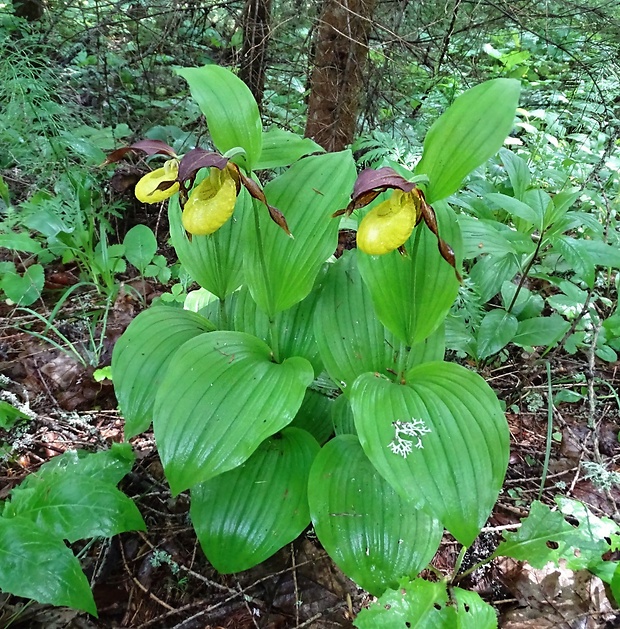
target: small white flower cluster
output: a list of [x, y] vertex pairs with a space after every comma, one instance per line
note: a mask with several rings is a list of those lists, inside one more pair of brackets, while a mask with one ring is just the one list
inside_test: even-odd
[[[395, 431], [395, 438], [388, 444], [388, 448], [395, 454], [403, 456], [405, 459], [413, 450], [413, 446], [419, 449], [423, 449], [422, 436], [433, 431], [425, 425], [424, 420], [420, 419], [412, 418], [411, 421], [405, 422], [398, 420], [393, 423]], [[403, 438], [403, 436], [411, 437], [416, 440], [414, 445], [413, 440]]]

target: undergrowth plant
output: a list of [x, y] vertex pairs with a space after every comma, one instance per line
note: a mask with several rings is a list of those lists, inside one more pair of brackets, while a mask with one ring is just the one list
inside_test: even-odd
[[[388, 167], [356, 173], [350, 150], [326, 155], [314, 142], [276, 128], [263, 131], [256, 103], [242, 81], [218, 66], [180, 69], [207, 120], [216, 152], [196, 148], [181, 156], [165, 144], [147, 139], [110, 155], [114, 162], [131, 150], [165, 158], [165, 164], [148, 174], [136, 187], [136, 195], [148, 203], [168, 199], [172, 243], [183, 266], [215, 299], [198, 313], [158, 306], [139, 314], [116, 345], [112, 365], [113, 379], [129, 438], [153, 426], [161, 461], [173, 494], [190, 490], [192, 522], [207, 558], [222, 573], [236, 573], [262, 562], [312, 524], [322, 545], [342, 570], [370, 593], [382, 597], [378, 606], [361, 612], [355, 624], [360, 627], [420, 622], [419, 626], [497, 626], [495, 611], [475, 593], [459, 588], [461, 560], [489, 517], [503, 482], [509, 454], [509, 430], [496, 396], [478, 373], [445, 361], [444, 321], [459, 291], [462, 241], [456, 217], [445, 199], [457, 191], [465, 177], [497, 152], [513, 125], [520, 87], [514, 79], [493, 79], [462, 94], [427, 133], [421, 158], [414, 172]], [[553, 558], [589, 537], [541, 504], [520, 533], [508, 537], [496, 553], [546, 562], [537, 535], [554, 538], [556, 530], [575, 535]], [[430, 564], [446, 528], [463, 547], [453, 573], [428, 581], [417, 576]], [[341, 215], [358, 220], [356, 249], [334, 259]], [[256, 171], [289, 167], [261, 188]], [[597, 545], [588, 560], [600, 562], [611, 542]]]

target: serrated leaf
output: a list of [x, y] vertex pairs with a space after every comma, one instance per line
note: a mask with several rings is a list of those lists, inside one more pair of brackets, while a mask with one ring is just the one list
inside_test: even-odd
[[169, 202], [168, 213], [171, 241], [181, 264], [198, 284], [223, 300], [239, 287], [243, 281], [242, 258], [243, 245], [242, 226], [244, 220], [251, 219], [252, 203], [250, 195], [243, 188], [237, 199], [233, 216], [219, 229], [213, 234], [205, 236], [192, 236], [190, 240], [182, 225], [178, 196], [172, 197]]
[[285, 427], [292, 421], [301, 404], [307, 387], [313, 380], [313, 371], [309, 362], [301, 357], [288, 358], [280, 364], [274, 363], [271, 350], [262, 340], [245, 333], [219, 331], [201, 335], [182, 345], [173, 356], [156, 396], [154, 408], [154, 429], [161, 461], [172, 490], [175, 494], [236, 467], [246, 461], [263, 440]]
[[[504, 533], [504, 539], [495, 552], [493, 556], [506, 556], [529, 562], [534, 568], [541, 569], [550, 561], [558, 565], [559, 559], [564, 559], [568, 568], [574, 570], [580, 570], [599, 563], [603, 554], [611, 549], [611, 536], [617, 534], [618, 526], [609, 519], [600, 519], [590, 513], [583, 504], [558, 496], [558, 502], [563, 512], [553, 511], [546, 505], [538, 501], [533, 501], [529, 516], [522, 520], [522, 527], [515, 533]], [[563, 514], [577, 519], [578, 526], [573, 526], [564, 518]]]
[[187, 340], [214, 329], [213, 325], [205, 318], [195, 313], [165, 306], [157, 306], [139, 314], [116, 343], [112, 354], [112, 368], [114, 387], [120, 409], [125, 419], [125, 434], [128, 439], [147, 429], [151, 423], [154, 399], [169, 364], [174, 354]]
[[443, 115], [432, 125], [425, 138], [422, 158], [415, 169], [416, 174], [426, 174], [430, 178], [426, 196], [429, 203], [448, 197], [458, 189], [463, 179], [476, 168], [482, 165], [499, 150], [513, 126], [520, 93], [520, 83], [516, 80], [502, 78], [484, 82], [460, 95]]
[[393, 589], [388, 590], [381, 596], [377, 602], [367, 609], [362, 610], [353, 624], [360, 629], [401, 629], [405, 627], [414, 627], [418, 629], [457, 629], [455, 608], [447, 605], [448, 599], [445, 583], [441, 582], [430, 582], [423, 579], [415, 579], [411, 582], [407, 579], [401, 582], [397, 590]]
[[28, 489], [16, 495], [10, 504], [5, 506], [4, 517], [19, 517], [29, 520], [36, 529], [44, 531], [51, 537], [65, 539], [72, 543], [78, 540], [93, 537], [111, 537], [119, 533], [134, 530], [147, 530], [144, 522], [134, 502], [110, 483], [64, 470], [57, 469], [54, 473], [42, 476], [30, 483]]
[[326, 368], [332, 379], [344, 389], [351, 386], [358, 376], [367, 372], [380, 372], [387, 376], [404, 371], [421, 362], [442, 359], [444, 354], [443, 329], [439, 330], [423, 341], [410, 348], [385, 328], [376, 316], [370, 293], [357, 270], [357, 251], [347, 251], [330, 269], [322, 285], [321, 295], [315, 313], [314, 330], [317, 345]]
[[304, 156], [313, 153], [323, 153], [324, 149], [310, 138], [304, 138], [296, 134], [277, 127], [273, 127], [262, 135], [262, 149], [259, 160], [254, 167], [255, 170], [270, 169], [287, 166]]
[[[437, 238], [422, 222], [414, 230], [411, 237], [405, 245], [408, 255], [402, 255], [397, 251], [379, 256], [370, 256], [358, 251], [358, 265], [363, 280], [370, 292], [375, 310], [382, 324], [407, 345], [419, 344], [442, 324], [458, 292], [459, 284], [453, 267], [444, 260], [438, 249]], [[442, 239], [451, 245], [459, 260], [461, 247], [461, 236], [454, 214], [446, 204], [437, 204], [435, 208], [439, 225], [439, 232]]]
[[455, 587], [450, 587], [450, 602], [447, 595], [445, 583], [432, 583], [419, 578], [412, 581], [404, 580], [399, 584], [398, 590], [388, 590], [375, 605], [359, 613], [354, 625], [360, 629], [401, 629], [405, 627], [414, 627], [418, 629], [497, 629], [497, 616], [493, 607], [483, 601], [477, 593]]
[[240, 156], [248, 170], [252, 170], [261, 153], [262, 145], [262, 125], [258, 106], [250, 90], [245, 83], [230, 71], [222, 67], [214, 65], [209, 65], [198, 68], [179, 68], [176, 72], [188, 82], [192, 96], [205, 116], [211, 137], [216, 148], [222, 153], [241, 146], [245, 151], [245, 156]]
[[311, 291], [318, 273], [324, 263], [336, 250], [338, 234], [338, 221], [331, 216], [335, 210], [346, 205], [355, 177], [355, 167], [350, 150], [337, 153], [327, 153], [302, 159], [281, 175], [267, 184], [264, 191], [269, 203], [279, 209], [285, 216], [293, 238], [288, 238], [259, 205], [255, 206], [256, 218], [245, 222], [246, 245], [243, 259], [246, 282], [256, 303], [270, 316], [287, 309], [307, 296]]
[[97, 617], [97, 611], [90, 587], [77, 559], [62, 540], [51, 537], [48, 532], [33, 528], [31, 520], [23, 518], [0, 518], [0, 589], [17, 596], [33, 599], [43, 604], [65, 606], [85, 611]]
[[260, 563], [297, 537], [310, 522], [307, 495], [308, 477], [311, 465], [320, 448], [315, 439], [306, 431], [295, 428], [287, 428], [263, 442], [247, 461], [240, 466], [192, 488], [190, 515], [201, 545], [211, 564], [221, 573], [233, 573], [248, 569]]
[[315, 531], [320, 541], [336, 564], [359, 585], [375, 595], [379, 595], [388, 587], [396, 587], [401, 577], [417, 575], [432, 560], [441, 540], [443, 528], [436, 519], [415, 508], [414, 504], [400, 497], [377, 472], [365, 455], [355, 435], [342, 435], [330, 441], [319, 453], [310, 471], [308, 498]]
[[37, 254], [41, 252], [42, 248], [41, 244], [37, 241], [30, 237], [27, 233], [23, 232], [18, 233], [12, 232], [7, 232], [9, 233], [0, 234], [0, 248], [5, 248], [14, 251], [28, 252], [29, 253]]
[[[508, 461], [509, 447], [509, 430], [495, 394], [480, 376], [456, 364], [436, 362], [422, 364], [408, 372], [405, 385], [394, 384], [372, 374], [361, 375], [353, 385], [351, 400], [357, 431], [366, 454], [382, 476], [403, 496], [424, 505], [427, 511], [437, 517], [456, 539], [465, 545], [471, 544], [490, 514], [501, 488]], [[419, 434], [419, 445], [416, 436], [403, 436], [395, 422], [425, 426], [431, 432]], [[411, 450], [407, 455], [395, 453], [392, 447], [406, 440]]]
[[499, 351], [509, 343], [513, 338], [517, 331], [519, 322], [513, 314], [509, 313], [502, 309], [496, 309], [486, 313], [479, 326], [477, 338], [477, 358], [483, 359], [493, 355]]

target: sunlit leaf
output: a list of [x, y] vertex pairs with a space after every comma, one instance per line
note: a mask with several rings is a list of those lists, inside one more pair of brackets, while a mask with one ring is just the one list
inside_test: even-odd
[[259, 160], [254, 166], [254, 170], [267, 169], [271, 169], [279, 167], [288, 166], [302, 157], [312, 153], [321, 153], [325, 150], [310, 138], [304, 138], [296, 134], [277, 127], [272, 127], [268, 132], [263, 132], [262, 141], [262, 149]]
[[457, 98], [445, 113], [432, 125], [425, 138], [422, 158], [416, 168], [416, 174], [427, 174], [430, 180], [426, 195], [429, 203], [448, 197], [458, 189], [463, 179], [476, 168], [482, 165], [499, 150], [513, 126], [520, 93], [520, 84], [518, 80], [501, 78], [488, 81], [468, 90]]

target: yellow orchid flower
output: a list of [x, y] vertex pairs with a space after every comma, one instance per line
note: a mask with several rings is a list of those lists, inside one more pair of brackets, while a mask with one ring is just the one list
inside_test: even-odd
[[233, 213], [237, 196], [237, 184], [228, 166], [222, 169], [212, 167], [209, 174], [192, 192], [183, 209], [182, 222], [186, 231], [193, 235], [208, 235], [214, 233], [228, 221]]
[[357, 245], [359, 249], [370, 255], [381, 255], [391, 252], [404, 244], [410, 236], [416, 224], [418, 216], [419, 198], [412, 192], [405, 192], [396, 188], [389, 198], [370, 210], [362, 220], [357, 230]]
[[[178, 162], [175, 158], [165, 162], [164, 166], [153, 171], [142, 177], [135, 186], [135, 195], [138, 200], [144, 203], [151, 204], [158, 203], [169, 198], [174, 194], [179, 191], [179, 184], [177, 180], [178, 174]], [[158, 189], [160, 185], [165, 182], [175, 182], [165, 189]]]

